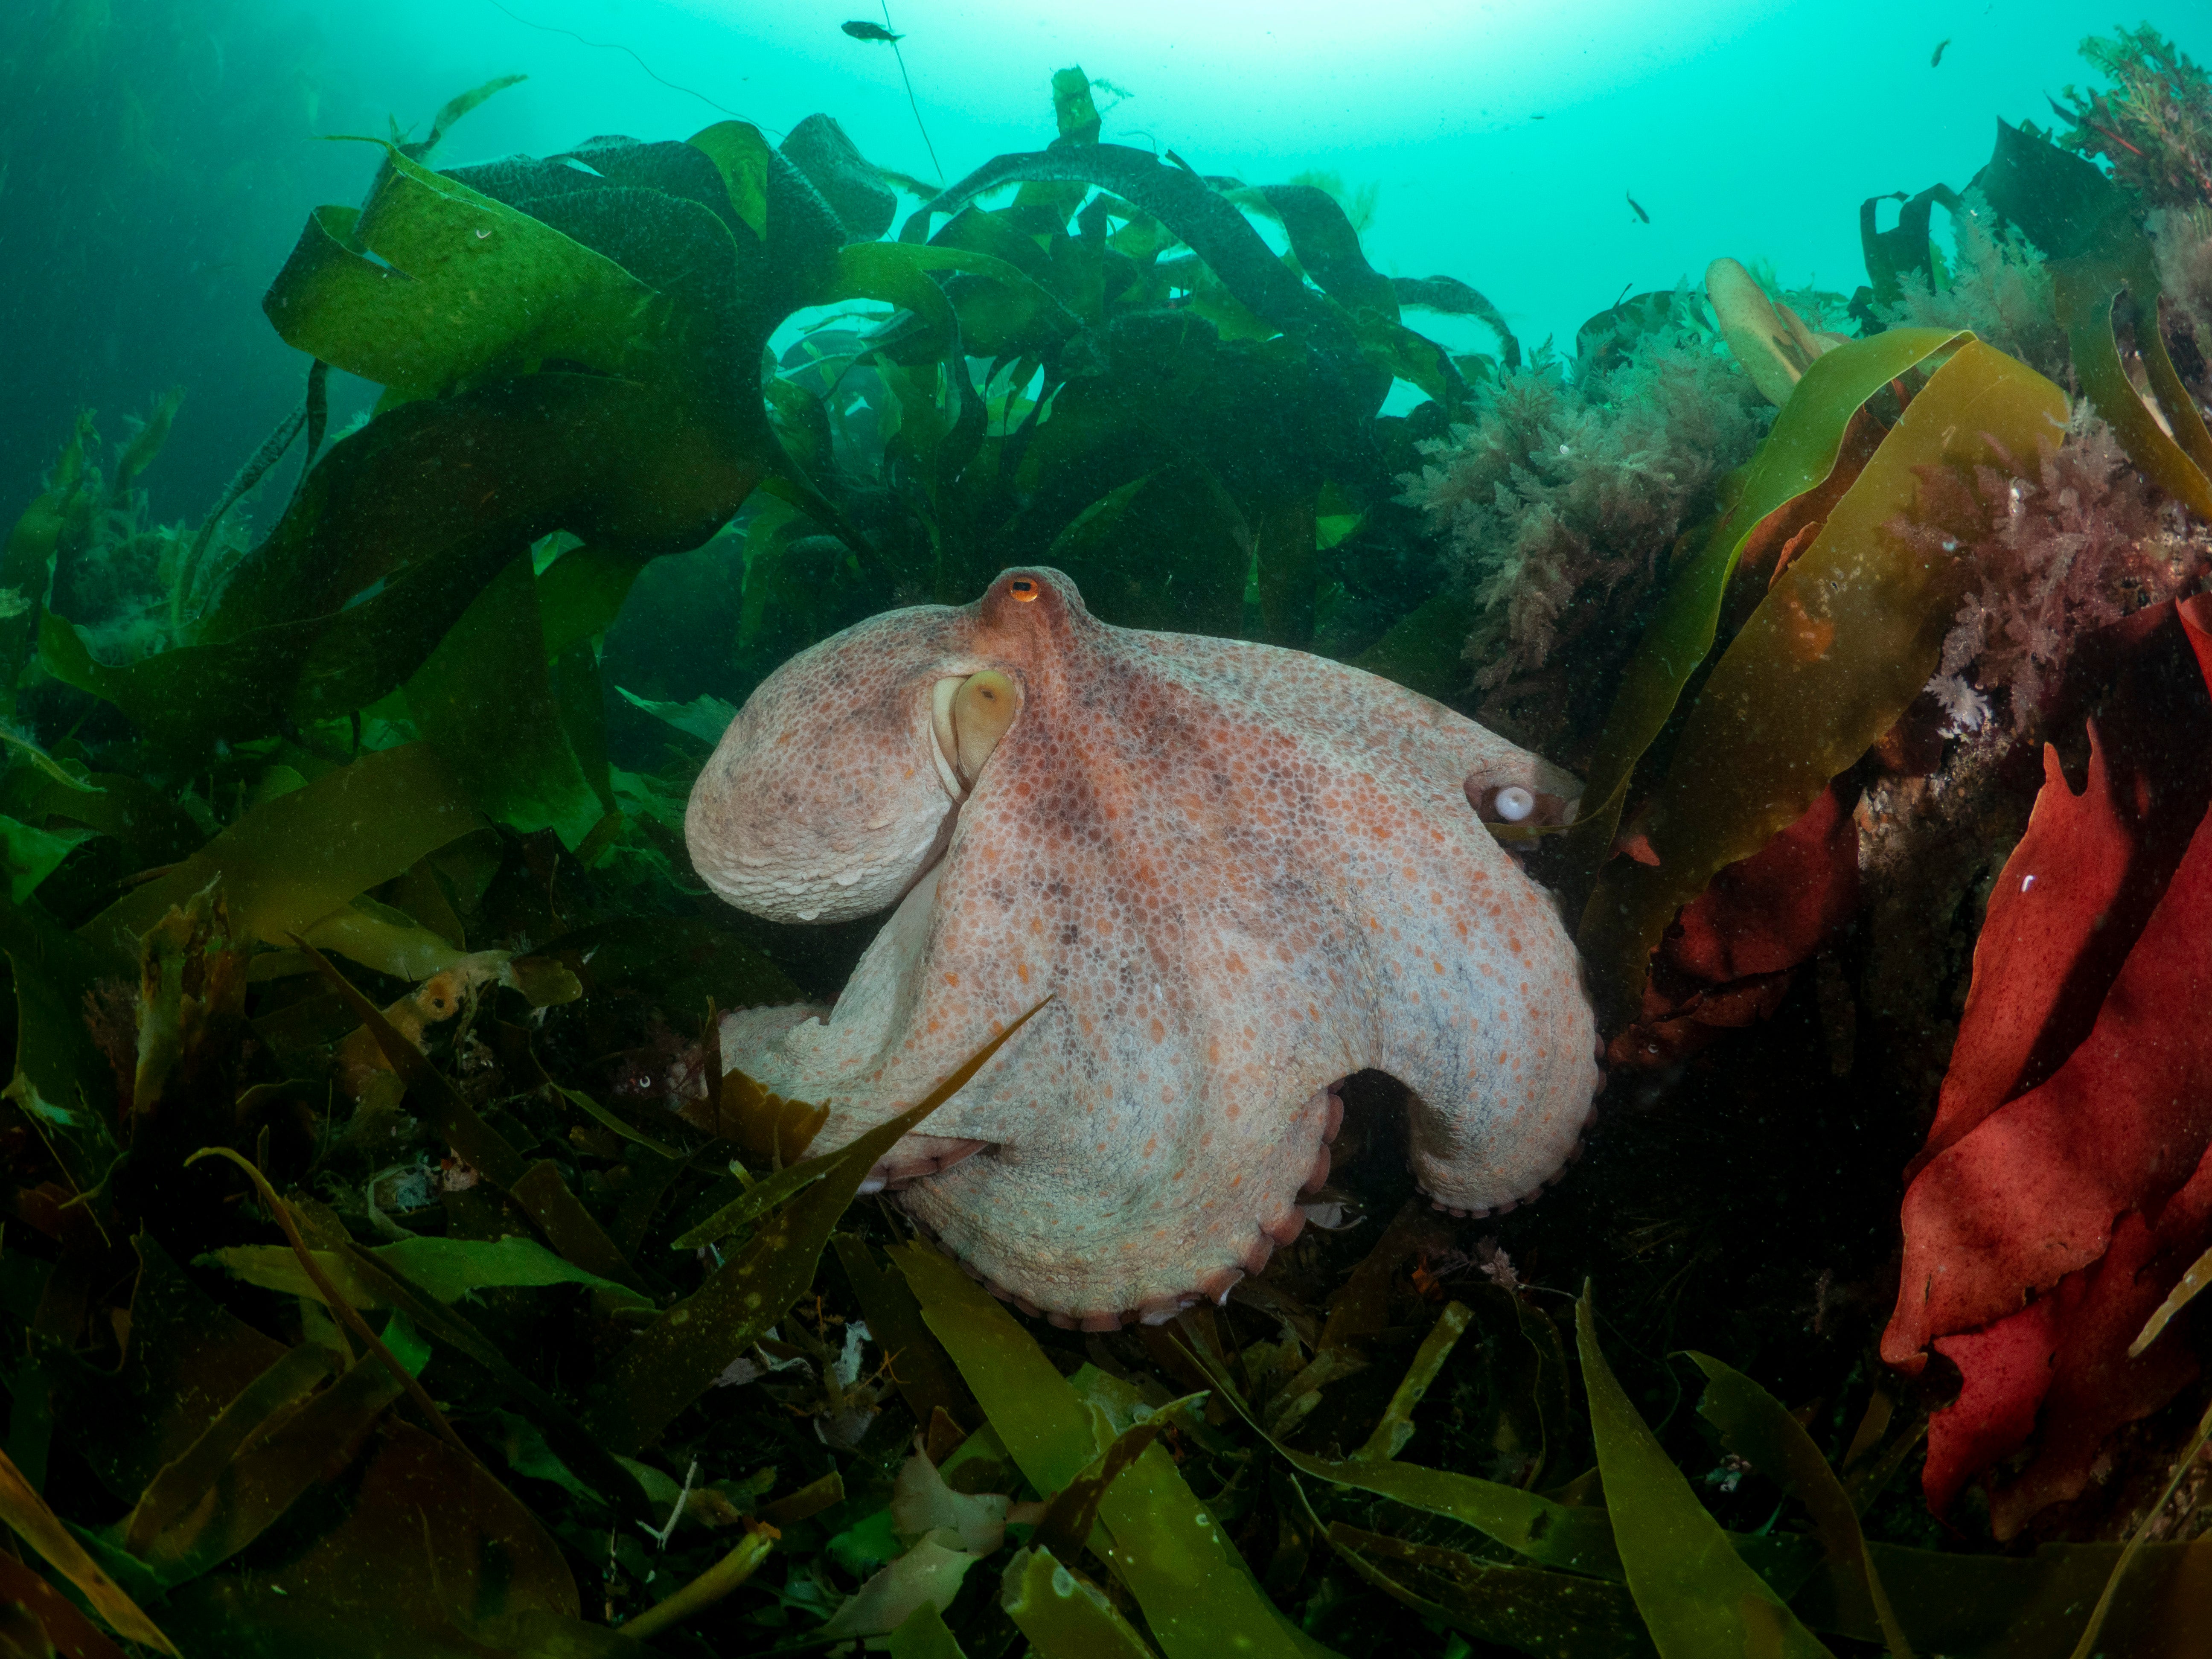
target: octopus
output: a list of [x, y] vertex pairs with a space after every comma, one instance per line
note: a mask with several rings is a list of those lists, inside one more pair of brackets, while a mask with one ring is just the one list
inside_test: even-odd
[[1417, 1183], [1441, 1209], [1476, 1216], [1534, 1198], [1578, 1152], [1598, 1085], [1595, 1024], [1576, 952], [1554, 903], [1493, 836], [1492, 823], [1571, 816], [1572, 777], [1427, 697], [1336, 661], [1265, 644], [1115, 627], [1093, 618], [1066, 575], [1036, 568], [1006, 570], [973, 605], [905, 608], [866, 620], [794, 656], [755, 690], [722, 738], [690, 797], [686, 836], [696, 869], [723, 899], [762, 918], [828, 923], [891, 911], [833, 1005], [746, 1009], [723, 1016], [722, 1060], [777, 1094], [829, 1108], [815, 1150], [835, 1150], [908, 1109], [1027, 1011], [1051, 999], [961, 1090], [873, 1167], [862, 1190], [884, 1190], [966, 1270], [1027, 1313], [1090, 1331], [1164, 1320], [1261, 1270], [1308, 1219], [1300, 1200], [1328, 1179], [1346, 1078], [1371, 1067], [1410, 1091], [1408, 1154]]

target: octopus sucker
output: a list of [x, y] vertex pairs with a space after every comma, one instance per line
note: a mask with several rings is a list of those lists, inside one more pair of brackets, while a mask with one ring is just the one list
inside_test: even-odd
[[1121, 629], [1096, 620], [1064, 574], [1033, 568], [1005, 572], [975, 605], [888, 612], [809, 648], [764, 681], [738, 713], [694, 789], [686, 829], [695, 865], [724, 899], [773, 921], [890, 915], [834, 1006], [741, 1010], [723, 1018], [720, 1053], [769, 1090], [830, 1109], [816, 1150], [835, 1150], [923, 1096], [1048, 992], [1053, 1000], [967, 1086], [869, 1171], [878, 1189], [1012, 1305], [1079, 1329], [1167, 1318], [1258, 1272], [1304, 1224], [1297, 1197], [1328, 1179], [1347, 1073], [1375, 1068], [1407, 1085], [1413, 1175], [1440, 1207], [1474, 1214], [1528, 1201], [1569, 1163], [1598, 1085], [1595, 1031], [1572, 945], [1551, 901], [1491, 834], [1490, 823], [1565, 821], [1579, 792], [1573, 778], [1427, 698], [1340, 663], [1251, 642]]

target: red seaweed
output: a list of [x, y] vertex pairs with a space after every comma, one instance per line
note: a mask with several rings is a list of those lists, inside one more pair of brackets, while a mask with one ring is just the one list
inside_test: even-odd
[[[2130, 767], [2138, 787], [2119, 790], [2102, 744], [2093, 747], [2088, 787], [2079, 797], [2065, 788], [2053, 755], [2029, 830], [2001, 874], [1977, 951], [1973, 987], [1929, 1146], [1915, 1163], [1903, 1210], [1906, 1255], [1899, 1304], [1882, 1345], [1890, 1364], [1917, 1372], [1931, 1344], [1961, 1371], [1961, 1395], [1931, 1419], [1925, 1488], [1932, 1509], [1944, 1510], [1969, 1478], [2036, 1438], [2039, 1444], [2024, 1474], [1992, 1493], [1993, 1523], [2008, 1537], [2042, 1506], [2080, 1494], [2106, 1435], [2161, 1406], [2197, 1375], [2195, 1358], [2169, 1337], [2130, 1360], [2127, 1346], [2212, 1230], [2212, 1027], [2202, 1017], [2212, 1000], [2212, 816], [2203, 813], [2203, 745], [2179, 757], [2185, 773], [2162, 790]], [[2081, 1002], [2085, 967], [2118, 952], [2100, 933], [2116, 932], [2130, 948], [2095, 1006], [2094, 1025], [2046, 1080], [2017, 1089], [2050, 1031]], [[2212, 597], [2199, 596], [2173, 611], [2199, 672], [2212, 682]], [[2168, 881], [2158, 866], [2182, 808], [2200, 817]], [[2110, 725], [2137, 751], [2154, 711], [2118, 707]], [[2152, 900], [2139, 930], [2126, 924], [2146, 895]]]

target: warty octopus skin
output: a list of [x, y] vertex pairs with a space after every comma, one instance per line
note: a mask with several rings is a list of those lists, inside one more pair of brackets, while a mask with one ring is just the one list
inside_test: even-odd
[[1411, 1089], [1410, 1155], [1418, 1182], [1441, 1208], [1480, 1214], [1532, 1198], [1577, 1152], [1598, 1084], [1594, 1020], [1575, 951], [1552, 902], [1491, 836], [1473, 803], [1572, 798], [1571, 777], [1430, 699], [1341, 663], [1267, 645], [1117, 628], [1094, 619], [1064, 574], [1037, 567], [1006, 571], [973, 605], [907, 608], [869, 619], [798, 654], [754, 690], [703, 770], [689, 802], [686, 837], [696, 870], [726, 901], [765, 919], [832, 922], [895, 908], [834, 1005], [745, 1009], [722, 1019], [723, 1060], [776, 1093], [830, 1107], [813, 1152], [830, 1152], [906, 1109], [1048, 992], [1054, 1001], [872, 1174], [947, 1252], [1024, 1310], [1092, 1330], [1165, 1317], [1258, 1270], [1304, 1223], [1297, 1198], [1326, 1179], [1344, 1078], [1371, 1066]]

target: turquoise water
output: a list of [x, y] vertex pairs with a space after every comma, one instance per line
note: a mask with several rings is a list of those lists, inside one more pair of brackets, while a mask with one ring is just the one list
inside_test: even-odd
[[[892, 8], [914, 104], [890, 49], [842, 33], [841, 22], [884, 15], [862, 0], [781, 0], [768, 5], [615, 0], [408, 0], [351, 8], [276, 0], [11, 0], [0, 38], [0, 495], [25, 498], [82, 404], [119, 412], [181, 382], [192, 407], [149, 484], [158, 514], [195, 513], [296, 397], [295, 360], [261, 319], [258, 301], [313, 204], [357, 199], [369, 171], [362, 152], [317, 137], [423, 128], [446, 98], [499, 74], [528, 75], [460, 125], [438, 157], [447, 166], [517, 152], [554, 154], [594, 133], [680, 138], [732, 111], [777, 135], [813, 111], [833, 113], [872, 162], [921, 177], [957, 177], [995, 154], [1038, 148], [1051, 136], [1048, 76], [1074, 64], [1128, 94], [1101, 94], [1106, 141], [1176, 152], [1199, 170], [1266, 184], [1316, 169], [1376, 195], [1365, 250], [1390, 275], [1453, 275], [1484, 291], [1525, 341], [1571, 343], [1577, 324], [1624, 293], [1696, 280], [1716, 256], [1770, 262], [1784, 285], [1849, 291], [1863, 282], [1856, 211], [1863, 197], [1966, 181], [1988, 156], [1995, 118], [2050, 120], [2045, 94], [2089, 79], [2076, 44], [2139, 14], [2065, 3], [1616, 4], [1191, 3], [1054, 5], [913, 0]], [[2212, 55], [2212, 8], [2151, 7], [2147, 18], [2199, 62]], [[1472, 325], [1452, 344], [1486, 343]]]

